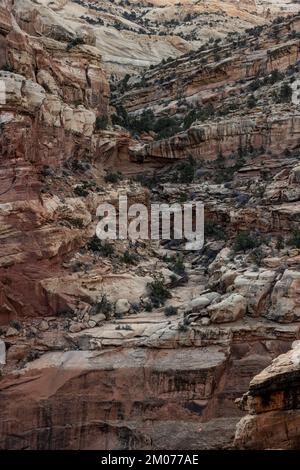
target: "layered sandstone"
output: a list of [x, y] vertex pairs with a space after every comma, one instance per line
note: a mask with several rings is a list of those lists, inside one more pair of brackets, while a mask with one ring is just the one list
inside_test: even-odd
[[244, 396], [240, 405], [249, 413], [238, 423], [235, 439], [235, 447], [245, 449], [298, 449], [299, 445], [300, 427], [299, 422], [300, 418], [299, 407], [299, 341], [294, 343], [292, 350], [274, 360], [270, 366], [264, 370], [253, 379], [250, 384], [249, 391]]
[[[144, 75], [119, 82], [110, 107], [110, 90], [103, 62], [112, 64], [109, 69], [121, 75], [138, 61], [138, 69], [158, 62], [163, 57], [174, 56], [200, 45], [197, 37], [188, 41], [180, 34], [157, 36], [157, 32], [170, 32], [173, 17], [192, 14], [182, 22], [189, 35], [203, 20], [206, 3], [184, 2], [184, 6], [157, 1], [151, 6], [138, 2], [129, 19], [130, 8], [106, 2], [99, 11], [92, 2], [10, 1], [0, 8], [0, 79], [5, 86], [5, 102], [1, 102], [0, 281], [0, 407], [0, 447], [6, 449], [218, 449], [232, 447], [236, 424], [246, 412], [251, 413], [238, 426], [236, 445], [243, 447], [295, 447], [298, 441], [297, 400], [297, 350], [282, 357], [253, 381], [246, 399], [250, 408], [239, 409], [235, 400], [248, 390], [250, 380], [299, 339], [300, 246], [299, 241], [299, 111], [297, 103], [281, 93], [298, 78], [300, 20], [297, 15], [247, 33], [205, 45], [202, 49], [146, 71]], [[102, 244], [95, 236], [98, 204], [109, 202], [118, 209], [119, 195], [128, 194], [129, 203], [204, 201], [206, 228], [204, 248], [195, 252], [185, 250], [182, 242], [115, 241]], [[209, 19], [222, 22], [215, 35], [222, 37], [233, 23], [237, 32], [273, 19], [279, 5], [235, 0], [226, 2], [209, 2]], [[171, 116], [179, 120], [179, 130], [174, 137], [158, 140], [156, 131], [136, 132], [130, 126], [130, 119], [147, 109], [153, 110], [152, 120]], [[123, 106], [129, 122], [113, 125], [113, 116]], [[277, 429], [279, 435], [261, 438], [263, 427]], [[286, 16], [296, 4], [282, 1], [279, 8]], [[215, 108], [207, 117], [196, 113], [209, 104]], [[154, 21], [164, 18], [157, 30]], [[128, 54], [120, 61], [120, 49]], [[185, 121], [192, 110], [197, 115]]]

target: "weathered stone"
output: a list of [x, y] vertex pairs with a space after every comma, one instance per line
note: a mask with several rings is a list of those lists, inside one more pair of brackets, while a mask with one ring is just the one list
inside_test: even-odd
[[215, 323], [219, 323], [232, 322], [237, 320], [241, 318], [245, 315], [246, 311], [247, 304], [246, 300], [242, 295], [236, 294], [231, 294], [220, 302], [212, 305], [207, 308], [208, 313], [212, 322]]
[[97, 324], [102, 322], [106, 320], [106, 316], [104, 314], [100, 313], [99, 314], [93, 315], [91, 316], [91, 320], [95, 321]]
[[72, 333], [76, 333], [81, 331], [82, 327], [83, 326], [79, 323], [77, 323], [73, 322], [73, 324], [72, 322], [69, 328], [69, 331]]
[[128, 312], [130, 309], [130, 304], [127, 299], [118, 299], [115, 305], [115, 313], [118, 314], [123, 314], [128, 313]]
[[280, 280], [277, 281], [271, 295], [271, 306], [269, 311], [267, 311], [265, 315], [272, 320], [284, 323], [296, 321], [299, 321], [300, 317], [300, 273], [292, 270], [285, 270]]
[[16, 336], [19, 335], [19, 331], [16, 328], [10, 327], [6, 330], [6, 337]]
[[242, 408], [250, 413], [242, 419], [237, 426], [235, 440], [235, 447], [245, 449], [297, 449], [299, 444], [300, 429], [299, 396], [300, 358], [300, 349], [299, 340], [293, 344], [293, 349], [287, 353], [275, 359], [272, 364], [255, 377], [250, 383], [249, 392], [245, 394], [241, 402]]
[[47, 321], [43, 320], [42, 323], [41, 321], [38, 327], [40, 331], [47, 331], [49, 329], [49, 325]]

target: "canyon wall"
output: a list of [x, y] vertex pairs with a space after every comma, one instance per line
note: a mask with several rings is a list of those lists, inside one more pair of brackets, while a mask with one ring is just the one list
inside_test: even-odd
[[270, 449], [295, 450], [299, 449], [300, 440], [299, 381], [299, 341], [296, 340], [291, 351], [275, 359], [269, 367], [264, 370], [253, 379], [250, 384], [249, 391], [244, 395], [240, 405], [248, 414], [238, 423], [235, 439], [235, 447], [241, 449]]

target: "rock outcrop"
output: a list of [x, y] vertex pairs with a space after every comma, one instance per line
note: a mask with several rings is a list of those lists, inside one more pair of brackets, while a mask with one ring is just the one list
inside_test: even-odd
[[[231, 445], [235, 427], [241, 413], [232, 402], [246, 386], [250, 377], [263, 368], [278, 351], [286, 350], [300, 330], [291, 326], [281, 327], [264, 323], [238, 323], [234, 329], [225, 326], [209, 328], [195, 326], [186, 332], [177, 330], [176, 321], [168, 322], [155, 315], [149, 324], [149, 315], [127, 318], [101, 327], [69, 334], [69, 352], [50, 352], [31, 362], [22, 370], [16, 371], [2, 379], [0, 385], [1, 406], [0, 447], [14, 449], [182, 449], [221, 449]], [[46, 342], [50, 344], [51, 334], [57, 349], [60, 342], [54, 330], [39, 333], [36, 340], [40, 350]], [[16, 352], [10, 351], [11, 358], [17, 357]]]
[[[184, 2], [123, 3], [56, 0], [4, 0], [0, 11], [0, 449], [232, 449], [237, 422], [236, 447], [291, 448], [298, 446], [298, 348], [269, 364], [300, 338], [299, 282], [300, 246], [299, 105], [295, 86], [299, 77], [299, 51], [300, 21], [295, 2], [280, 2], [282, 18], [276, 19], [279, 5], [262, 1]], [[127, 194], [128, 204], [175, 203], [202, 201], [205, 206], [205, 243], [199, 251], [187, 250], [183, 240], [100, 240], [96, 235], [98, 205], [109, 202], [120, 215], [119, 197]], [[207, 20], [213, 22], [215, 40], [203, 43], [197, 35], [210, 36]], [[250, 386], [241, 410], [234, 401], [247, 392]], [[225, 35], [232, 26], [239, 33], [252, 26], [243, 34]], [[134, 68], [135, 76], [115, 79]], [[105, 71], [112, 73], [110, 86]], [[159, 63], [170, 54], [175, 58]], [[183, 24], [176, 25], [176, 14]]]
[[295, 341], [292, 350], [274, 360], [270, 366], [264, 370], [253, 379], [250, 384], [249, 391], [244, 396], [241, 402], [241, 407], [249, 413], [238, 423], [235, 439], [235, 447], [242, 449], [298, 449], [300, 440], [300, 415], [299, 392], [300, 356], [299, 341]]
[[238, 2], [234, 0], [199, 2], [195, 0], [186, 0], [181, 2], [167, 1], [140, 2], [132, 1], [128, 4], [112, 2], [105, 0], [99, 5], [89, 0], [84, 1], [80, 0], [54, 1], [38, 0], [34, 3], [19, 0], [14, 3], [18, 21], [22, 28], [34, 35], [40, 34], [60, 40], [72, 40], [76, 37], [88, 39], [89, 43], [96, 44], [103, 56], [107, 70], [115, 77], [123, 77], [126, 73], [135, 74], [171, 57], [177, 57], [189, 51], [196, 49], [211, 38], [222, 38], [233, 31], [242, 33], [245, 29], [268, 22], [278, 15], [286, 15], [300, 11], [297, 2], [281, 2], [280, 9], [274, 1], [265, 6], [263, 2]]

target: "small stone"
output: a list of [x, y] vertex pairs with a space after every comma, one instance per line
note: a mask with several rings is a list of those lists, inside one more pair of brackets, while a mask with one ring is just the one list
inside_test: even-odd
[[106, 316], [104, 314], [100, 313], [99, 314], [93, 315], [91, 318], [91, 320], [96, 322], [97, 324], [106, 320]]
[[128, 313], [128, 312], [130, 308], [130, 304], [128, 300], [126, 299], [118, 299], [115, 305], [115, 313], [118, 314], [123, 314]]
[[88, 323], [89, 327], [94, 328], [97, 324], [94, 320], [90, 320]]
[[16, 329], [12, 327], [9, 327], [6, 332], [6, 337], [14, 336], [19, 335], [19, 331]]
[[221, 294], [217, 292], [211, 291], [213, 292], [209, 292], [205, 294], [205, 297], [209, 299], [212, 302], [218, 301], [221, 297]]
[[82, 327], [80, 323], [72, 323], [69, 328], [69, 331], [72, 333], [77, 333], [81, 331]]
[[49, 325], [47, 321], [43, 320], [44, 321], [41, 321], [38, 327], [40, 331], [47, 331], [49, 329]]
[[86, 312], [83, 316], [83, 320], [84, 322], [88, 322], [90, 318], [89, 314], [87, 313]]
[[204, 295], [199, 297], [198, 297], [191, 300], [188, 304], [185, 311], [188, 312], [197, 312], [202, 309], [208, 306], [211, 302], [209, 298]]
[[204, 317], [200, 319], [200, 322], [202, 326], [206, 326], [210, 325], [211, 321], [210, 322], [210, 318], [206, 317]]
[[30, 346], [26, 344], [13, 344], [8, 350], [7, 354], [7, 358], [10, 360], [20, 360], [24, 359], [30, 350]]

